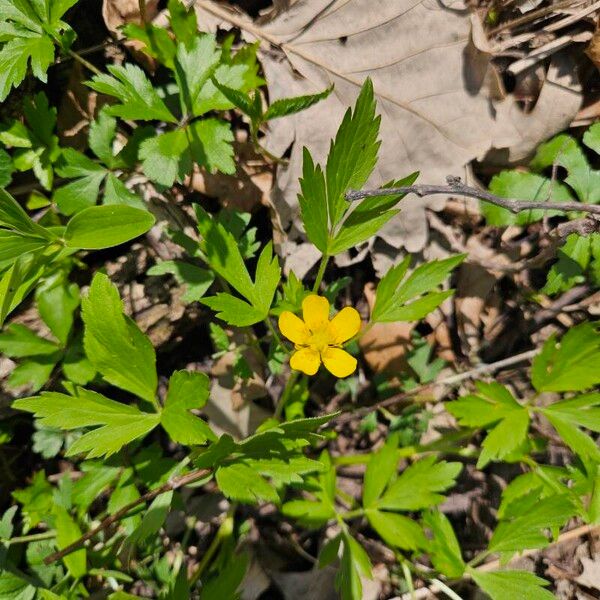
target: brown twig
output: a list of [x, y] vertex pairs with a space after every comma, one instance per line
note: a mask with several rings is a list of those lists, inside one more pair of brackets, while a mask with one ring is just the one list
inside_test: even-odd
[[199, 469], [175, 478], [162, 485], [147, 492], [139, 498], [127, 504], [113, 514], [107, 517], [96, 527], [87, 532], [75, 541], [59, 551], [49, 555], [44, 559], [44, 563], [48, 565], [79, 549], [87, 541], [99, 533], [126, 516], [130, 511], [140, 505], [150, 501], [162, 494], [179, 488], [197, 481], [207, 476], [212, 471], [209, 469]]
[[579, 202], [540, 202], [499, 197], [485, 190], [465, 185], [458, 177], [447, 176], [447, 185], [435, 185], [419, 184], [411, 186], [393, 187], [368, 190], [351, 190], [346, 193], [346, 200], [355, 201], [369, 197], [397, 195], [413, 193], [420, 197], [432, 195], [458, 195], [482, 200], [503, 208], [515, 214], [528, 210], [533, 210], [575, 212], [585, 212], [600, 216], [600, 205], [592, 205]]

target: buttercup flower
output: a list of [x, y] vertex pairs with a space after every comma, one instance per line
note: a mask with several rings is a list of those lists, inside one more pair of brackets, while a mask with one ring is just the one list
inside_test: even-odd
[[289, 361], [292, 369], [300, 371], [308, 375], [315, 375], [321, 363], [335, 376], [341, 378], [348, 376], [356, 370], [357, 360], [339, 346], [359, 333], [361, 325], [361, 320], [358, 312], [353, 307], [345, 307], [329, 322], [329, 303], [326, 298], [315, 295], [310, 295], [305, 298], [302, 304], [303, 320], [291, 312], [287, 311], [282, 312], [279, 318], [279, 328], [282, 334], [294, 343], [296, 350]]

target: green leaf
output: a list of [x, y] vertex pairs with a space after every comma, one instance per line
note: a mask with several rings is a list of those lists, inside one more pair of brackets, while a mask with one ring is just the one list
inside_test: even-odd
[[600, 201], [600, 171], [591, 169], [585, 154], [575, 139], [565, 134], [562, 134], [539, 146], [535, 156], [531, 163], [531, 167], [537, 170], [557, 166], [565, 168], [568, 172], [565, 181], [576, 193], [581, 202], [596, 204]]
[[346, 113], [330, 148], [327, 162], [326, 173], [327, 202], [330, 226], [334, 228], [346, 210], [347, 204], [344, 195], [347, 190], [353, 188], [357, 189], [363, 187], [375, 166], [380, 143], [377, 139], [379, 133], [380, 117], [375, 115], [376, 104], [374, 99], [373, 86], [371, 80], [367, 78], [358, 97], [353, 112], [349, 109]]
[[185, 45], [186, 49], [192, 47], [195, 39], [198, 37], [198, 25], [194, 9], [189, 10], [183, 3], [178, 0], [169, 0], [168, 4], [169, 18], [172, 30], [177, 40]]
[[221, 56], [216, 44], [215, 36], [211, 34], [201, 34], [197, 32], [195, 36], [186, 42], [179, 40], [174, 65], [175, 76], [177, 81], [184, 114], [193, 114], [195, 104], [201, 90], [216, 68], [219, 63]]
[[[79, 527], [66, 510], [61, 505], [55, 505], [54, 510], [56, 533], [56, 541], [58, 549], [63, 549], [81, 537], [82, 533]], [[86, 559], [86, 552], [85, 547], [64, 556], [63, 561], [71, 576], [76, 579], [85, 576], [87, 572]]]
[[53, 488], [47, 480], [44, 470], [35, 472], [32, 478], [32, 483], [27, 487], [23, 489], [19, 489], [12, 492], [13, 498], [22, 505], [23, 527], [23, 533], [25, 534], [41, 522], [49, 520], [52, 516], [52, 510], [54, 505]]
[[11, 538], [13, 531], [13, 526], [12, 522], [18, 508], [16, 505], [7, 509], [0, 520], [0, 539], [7, 540]]
[[366, 514], [368, 520], [370, 524], [383, 540], [386, 544], [406, 550], [413, 551], [427, 547], [427, 541], [420, 526], [413, 519], [393, 513], [380, 511], [375, 509], [367, 509]]
[[176, 119], [166, 106], [149, 80], [142, 69], [132, 64], [108, 65], [107, 68], [111, 75], [103, 74], [94, 76], [86, 85], [98, 92], [117, 98], [122, 103], [112, 105], [105, 109], [107, 114], [125, 119], [140, 120], [158, 120], [176, 124]]
[[477, 382], [476, 385], [479, 395], [469, 395], [446, 404], [447, 410], [458, 419], [460, 425], [471, 427], [480, 427], [492, 429], [481, 446], [482, 450], [477, 464], [478, 468], [482, 468], [490, 461], [504, 458], [519, 448], [527, 438], [529, 423], [529, 414], [526, 408], [519, 404], [507, 388], [495, 382], [489, 383]]
[[359, 543], [346, 530], [342, 531], [343, 547], [340, 569], [336, 578], [336, 584], [340, 592], [341, 600], [360, 600], [363, 598], [361, 576], [369, 579], [372, 578], [371, 565], [368, 555]]
[[208, 290], [214, 281], [214, 275], [209, 271], [193, 264], [179, 260], [160, 261], [146, 272], [148, 275], [157, 276], [168, 274], [172, 274], [175, 278], [178, 284], [187, 286], [187, 289], [181, 298], [186, 302], [192, 302], [200, 300]]
[[89, 127], [88, 141], [90, 149], [104, 164], [110, 168], [121, 166], [121, 161], [114, 156], [113, 151], [113, 145], [116, 135], [117, 122], [115, 118], [109, 115], [106, 108], [102, 108], [99, 112], [97, 118], [91, 121]]
[[372, 454], [368, 463], [364, 478], [363, 499], [363, 507], [368, 508], [374, 506], [380, 497], [388, 483], [396, 473], [398, 462], [398, 435], [392, 435], [380, 450]]
[[240, 502], [251, 504], [255, 504], [261, 501], [279, 503], [279, 497], [275, 489], [265, 478], [260, 475], [252, 468], [242, 462], [233, 462], [235, 463], [218, 468], [215, 475], [216, 480], [220, 490], [227, 497]]
[[0, 229], [0, 272], [11, 266], [21, 255], [43, 250], [48, 245], [48, 241], [44, 239], [36, 237], [29, 237], [12, 230]]
[[410, 261], [410, 257], [390, 269], [378, 285], [375, 305], [372, 312], [371, 319], [375, 322], [389, 322], [418, 320], [433, 310], [452, 294], [452, 291], [437, 291], [438, 286], [444, 282], [452, 270], [465, 259], [465, 255], [458, 255], [442, 260], [435, 260], [419, 266], [407, 277], [405, 277]]
[[86, 249], [101, 249], [119, 245], [137, 237], [148, 231], [156, 223], [153, 215], [147, 211], [123, 205], [106, 205], [104, 206], [93, 206], [79, 212], [68, 222], [64, 236], [67, 247]]
[[527, 571], [510, 570], [486, 572], [477, 571], [476, 569], [471, 569], [469, 573], [480, 588], [493, 600], [552, 600], [555, 598], [554, 594], [544, 588], [549, 582]]
[[8, 186], [12, 180], [12, 174], [14, 170], [13, 164], [10, 155], [4, 150], [0, 147], [0, 188], [4, 188]]
[[219, 91], [236, 107], [251, 118], [251, 120], [258, 123], [262, 117], [261, 113], [262, 105], [259, 93], [256, 91], [253, 99], [249, 95], [242, 91], [233, 89], [220, 84], [217, 80], [213, 78], [212, 82]]
[[175, 371], [171, 376], [167, 395], [161, 417], [161, 424], [173, 441], [183, 444], [190, 445], [204, 444], [209, 440], [216, 441], [216, 437], [208, 425], [201, 419], [191, 414], [189, 410], [202, 408], [208, 399], [209, 393], [209, 380], [205, 373], [186, 371]]
[[78, 285], [67, 280], [63, 273], [59, 273], [58, 276], [46, 279], [36, 288], [36, 300], [39, 313], [43, 320], [48, 326], [61, 345], [65, 346], [73, 324], [74, 312], [79, 305], [80, 298]]
[[136, 407], [113, 401], [97, 393], [77, 387], [77, 397], [55, 392], [44, 392], [39, 396], [20, 399], [14, 402], [13, 406], [17, 409], [32, 413], [38, 418], [41, 425], [68, 430], [92, 426], [101, 426], [77, 439], [69, 448], [67, 455], [71, 456], [81, 453], [86, 453], [88, 458], [112, 455], [128, 443], [147, 434], [159, 423], [160, 417], [157, 413], [142, 413]]
[[145, 46], [142, 51], [155, 58], [170, 69], [174, 69], [174, 59], [176, 51], [176, 45], [166, 28], [153, 25], [149, 23], [145, 23], [143, 27], [134, 23], [128, 23], [120, 29], [128, 39], [141, 41]]
[[434, 567], [447, 577], [452, 578], [460, 578], [464, 573], [466, 566], [462, 558], [460, 546], [455, 533], [449, 520], [443, 513], [437, 510], [428, 511], [424, 516], [424, 524], [431, 530], [432, 534], [428, 549]]
[[62, 150], [61, 158], [57, 165], [56, 170], [59, 175], [64, 178], [74, 178], [75, 180], [55, 190], [53, 198], [62, 213], [68, 216], [96, 204], [101, 184], [107, 174], [107, 170], [81, 153], [71, 148]]
[[124, 205], [140, 209], [145, 210], [144, 204], [140, 196], [128, 189], [123, 181], [118, 178], [112, 173], [108, 173], [105, 181], [103, 203], [106, 205]]
[[[563, 202], [573, 201], [568, 188], [559, 182], [554, 181], [533, 173], [518, 171], [504, 171], [492, 178], [489, 188], [492, 193], [501, 197], [544, 202], [550, 201]], [[534, 209], [513, 214], [509, 210], [481, 201], [481, 210], [489, 224], [494, 226], [525, 225], [539, 221], [545, 216], [553, 216], [561, 213], [554, 211], [544, 211]]]
[[0, 278], [0, 327], [6, 318], [24, 299], [39, 280], [44, 274], [49, 263], [50, 263], [54, 255], [47, 255], [40, 252], [24, 254], [17, 259], [10, 268], [5, 271]]
[[173, 499], [173, 490], [170, 490], [165, 493], [158, 495], [152, 502], [143, 516], [142, 521], [138, 528], [127, 538], [126, 543], [131, 546], [142, 542], [155, 535], [163, 525], [169, 512], [170, 507]]
[[323, 526], [330, 520], [336, 518], [336, 513], [334, 507], [328, 502], [301, 500], [293, 500], [285, 503], [282, 507], [282, 513], [286, 516], [292, 518], [302, 525], [311, 528], [317, 528]]
[[541, 353], [534, 358], [532, 366], [532, 383], [538, 392], [552, 391], [556, 392], [577, 391], [588, 389], [600, 383], [600, 333], [597, 323], [584, 323], [570, 329], [558, 343], [555, 337], [549, 338], [544, 345]]
[[[366, 198], [356, 205], [354, 209], [342, 223], [339, 230], [330, 244], [329, 253], [336, 254], [342, 252], [367, 240], [373, 236], [393, 217], [400, 211], [391, 209], [404, 197], [404, 194]], [[417, 178], [419, 173], [415, 172], [405, 178], [388, 183], [383, 187], [399, 187], [412, 185]]]
[[570, 518], [577, 514], [577, 510], [574, 506], [572, 501], [567, 495], [555, 495], [538, 502], [534, 510], [523, 516], [499, 523], [487, 547], [490, 552], [518, 552], [528, 549], [544, 548], [548, 543], [548, 538], [543, 532], [548, 530], [562, 527]]
[[146, 139], [141, 143], [139, 155], [141, 159], [144, 172], [150, 179], [168, 187], [172, 185], [175, 180], [181, 180], [190, 173], [194, 162], [212, 172], [219, 171], [229, 174], [235, 173], [235, 163], [233, 159], [233, 134], [229, 124], [219, 119], [211, 118], [193, 122], [185, 128], [176, 130]]
[[156, 360], [154, 349], [150, 341], [139, 329], [133, 320], [123, 314], [123, 307], [118, 292], [105, 274], [97, 273], [94, 277], [87, 298], [82, 298], [82, 315], [85, 325], [84, 345], [87, 355], [94, 366], [108, 382], [130, 392], [156, 405], [155, 393], [157, 385]]
[[548, 273], [546, 283], [540, 292], [550, 295], [554, 295], [569, 290], [575, 285], [585, 281], [585, 272], [588, 267], [591, 256], [591, 236], [581, 236], [577, 234], [571, 234], [567, 238], [564, 244], [557, 252], [557, 262], [554, 263]]
[[203, 580], [199, 600], [225, 600], [223, 599], [239, 600], [239, 590], [248, 569], [250, 562], [248, 553], [234, 554], [217, 574], [217, 575], [205, 582]]
[[[13, 87], [17, 87], [24, 79], [26, 75], [28, 65], [30, 63], [33, 75], [45, 83], [47, 80], [46, 72], [54, 59], [54, 45], [51, 38], [41, 32], [37, 35], [24, 30], [13, 29], [11, 39], [5, 43], [0, 50], [0, 102], [4, 101]], [[0, 32], [2, 27], [5, 16], [0, 13]]]
[[36, 588], [27, 581], [8, 571], [3, 570], [0, 574], [0, 600], [32, 600], [36, 595]]
[[56, 237], [48, 230], [34, 222], [12, 196], [0, 187], [0, 227], [6, 227], [17, 231], [26, 236], [51, 241]]
[[8, 386], [12, 389], [17, 389], [26, 385], [33, 394], [44, 386], [49, 380], [55, 368], [61, 357], [61, 352], [55, 352], [54, 354], [48, 355], [37, 356], [27, 360], [23, 361], [13, 370], [8, 379]]
[[589, 436], [578, 429], [582, 426], [595, 432], [600, 432], [600, 394], [587, 394], [552, 404], [540, 409], [557, 431], [565, 443], [576, 453], [584, 459], [588, 458], [596, 462], [600, 462], [600, 450], [595, 441]]
[[458, 475], [462, 468], [461, 463], [441, 461], [436, 463], [434, 455], [420, 460], [407, 467], [393, 483], [388, 486], [384, 494], [375, 504], [377, 508], [390, 510], [411, 511], [431, 507], [444, 501], [445, 497], [439, 493], [453, 486]]
[[320, 93], [309, 95], [305, 95], [275, 100], [268, 108], [263, 117], [265, 121], [293, 114], [305, 110], [310, 107], [329, 96], [333, 89], [333, 85]]
[[248, 303], [229, 294], [221, 293], [216, 296], [203, 299], [203, 303], [220, 312], [219, 316], [231, 324], [239, 325], [243, 323], [249, 325], [267, 318], [281, 275], [281, 271], [271, 243], [267, 244], [261, 253], [256, 267], [256, 282], [252, 281], [240, 252], [236, 238], [219, 222], [212, 218], [201, 208], [197, 206], [196, 211], [199, 223], [199, 230], [202, 237], [201, 247], [211, 268], [222, 277], [238, 292], [247, 299]]
[[13, 358], [55, 354], [58, 349], [57, 345], [50, 341], [40, 337], [29, 328], [20, 324], [12, 323], [4, 332], [0, 333], [0, 350], [8, 356]]
[[325, 177], [320, 165], [315, 165], [307, 148], [303, 149], [303, 174], [300, 180], [301, 193], [298, 198], [303, 222], [308, 239], [323, 253], [327, 253], [329, 240], [329, 230], [327, 196]]

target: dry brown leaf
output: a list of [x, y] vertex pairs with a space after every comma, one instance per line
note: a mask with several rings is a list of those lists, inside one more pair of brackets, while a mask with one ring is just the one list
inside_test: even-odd
[[[372, 370], [377, 373], [384, 372], [394, 375], [406, 372], [409, 368], [406, 359], [406, 353], [411, 345], [411, 334], [414, 324], [402, 322], [395, 323], [377, 323], [361, 337], [359, 343], [364, 359]], [[371, 311], [373, 307], [375, 296], [375, 285], [367, 284], [364, 291]]]
[[[303, 146], [308, 146], [316, 160], [322, 161], [346, 108], [354, 102], [360, 86], [367, 76], [372, 77], [382, 119], [382, 144], [379, 161], [371, 183], [378, 184], [419, 169], [422, 181], [441, 184], [447, 174], [464, 175], [464, 165], [493, 147], [506, 148], [504, 156], [530, 152], [531, 147], [565, 127], [577, 111], [581, 101], [572, 70], [554, 69], [547, 78], [553, 83], [544, 86], [548, 102], [543, 102], [544, 110], [523, 115], [512, 97], [495, 104], [465, 77], [469, 67], [465, 60], [465, 49], [470, 37], [470, 12], [456, 2], [445, 5], [434, 0], [397, 0], [300, 0], [262, 28], [235, 16], [236, 22], [249, 36], [266, 42], [262, 58], [271, 100], [319, 91], [334, 83], [335, 91], [326, 100], [299, 114], [272, 122], [267, 141], [270, 150], [279, 155], [292, 146], [289, 166], [278, 169], [274, 200], [285, 228], [297, 221], [297, 192]], [[402, 212], [385, 227], [382, 236], [395, 247], [417, 252], [426, 243], [427, 233], [424, 206], [440, 209], [445, 200], [439, 197], [434, 199], [407, 198], [402, 203]], [[199, 0], [196, 4], [199, 14], [214, 14], [220, 12], [215, 3]]]
[[[128, 23], [141, 23], [140, 5], [138, 0], [103, 0], [102, 13], [106, 26], [112, 33], [119, 34], [119, 28]], [[145, 0], [146, 19], [149, 20], [154, 18], [158, 13], [158, 0]]]
[[596, 554], [593, 559], [582, 557], [581, 562], [583, 567], [583, 571], [580, 576], [575, 579], [576, 582], [586, 587], [600, 591], [600, 554]]

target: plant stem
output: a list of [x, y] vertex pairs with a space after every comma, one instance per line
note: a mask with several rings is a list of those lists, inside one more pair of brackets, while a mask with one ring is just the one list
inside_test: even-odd
[[364, 515], [364, 510], [361, 508], [359, 508], [354, 510], [348, 511], [339, 515], [343, 520], [349, 520], [361, 517]]
[[410, 595], [412, 600], [416, 600], [414, 584], [412, 574], [405, 560], [401, 560], [401, 566], [403, 573], [404, 578], [409, 590]]
[[52, 530], [52, 531], [16, 537], [6, 541], [9, 545], [23, 543], [52, 539], [56, 537], [56, 531]]
[[70, 56], [96, 75], [102, 75], [102, 73], [97, 67], [87, 60], [71, 49], [70, 48], [67, 52], [69, 56]]
[[430, 581], [435, 585], [449, 597], [453, 600], [464, 600], [460, 596], [439, 579], [434, 578]]
[[273, 325], [268, 315], [264, 321], [271, 334], [272, 334], [277, 343], [290, 355], [291, 351], [286, 345], [274, 326]]
[[323, 253], [319, 267], [319, 268], [313, 288], [313, 293], [318, 293], [329, 259], [329, 255]]
[[189, 580], [189, 587], [193, 588], [196, 584], [206, 569], [222, 542], [233, 534], [234, 516], [236, 505], [232, 504], [227, 513], [216, 534], [208, 548], [204, 554], [198, 566], [192, 575]]
[[292, 371], [287, 381], [283, 391], [279, 400], [275, 408], [274, 415], [274, 419], [280, 419], [284, 408], [287, 402], [300, 373], [297, 371]]

